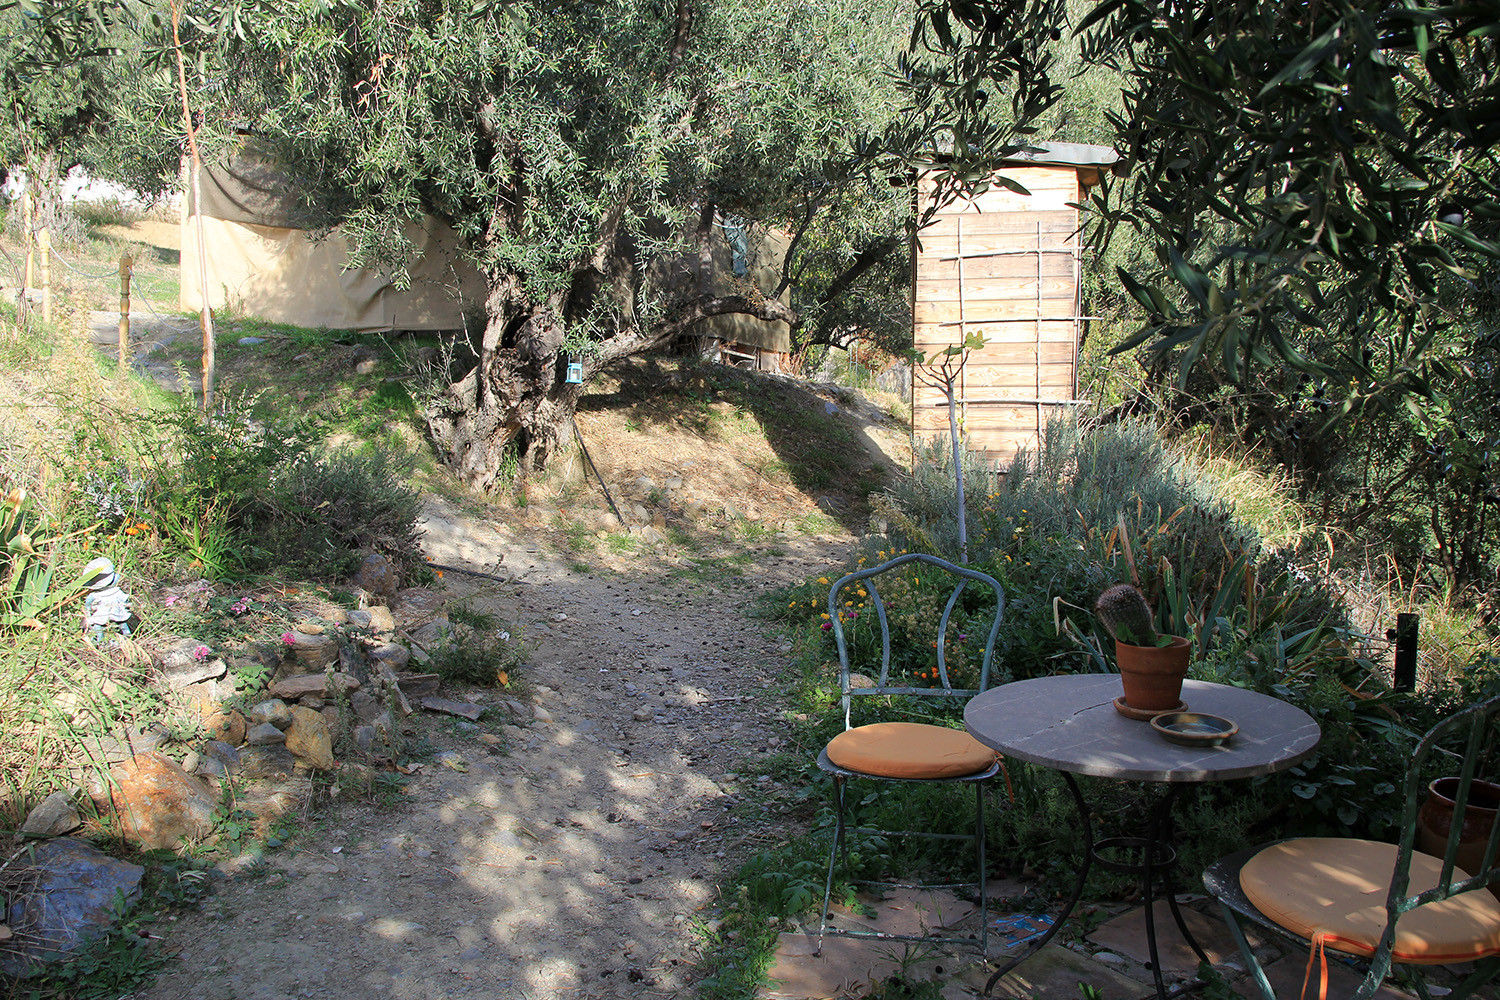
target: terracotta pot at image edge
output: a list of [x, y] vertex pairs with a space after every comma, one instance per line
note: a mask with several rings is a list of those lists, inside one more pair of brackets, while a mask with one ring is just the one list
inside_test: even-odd
[[[1500, 805], [1500, 785], [1477, 779], [1471, 782], [1469, 800], [1466, 808], [1456, 861], [1458, 865], [1471, 875], [1477, 871]], [[1455, 795], [1460, 781], [1457, 777], [1443, 777], [1430, 782], [1427, 797], [1419, 811], [1417, 819], [1417, 850], [1438, 857], [1443, 857], [1452, 825]], [[1500, 887], [1490, 886], [1490, 891], [1500, 897]]]
[[1117, 641], [1115, 649], [1126, 706], [1143, 711], [1163, 711], [1175, 708], [1181, 700], [1182, 683], [1187, 673], [1191, 651], [1190, 641], [1181, 637], [1172, 637], [1172, 644], [1162, 647], [1138, 646]]

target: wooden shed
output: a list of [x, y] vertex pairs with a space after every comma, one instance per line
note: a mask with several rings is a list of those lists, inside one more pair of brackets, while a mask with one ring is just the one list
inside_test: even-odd
[[[1079, 203], [1086, 201], [1086, 192], [1119, 157], [1111, 148], [1046, 142], [1035, 151], [1003, 163], [996, 171], [1027, 189], [1024, 195], [993, 183], [984, 193], [941, 206], [918, 232], [914, 260], [913, 323], [914, 347], [926, 359], [978, 332], [986, 345], [968, 356], [956, 386], [960, 419], [971, 448], [983, 453], [1003, 471], [1022, 447], [1033, 445], [1048, 420], [1076, 405], [1077, 352], [1082, 323]], [[920, 441], [948, 433], [947, 401], [942, 390], [924, 382], [928, 370], [920, 365], [913, 374], [913, 439]], [[923, 218], [935, 193], [932, 179], [917, 178], [918, 219]]]

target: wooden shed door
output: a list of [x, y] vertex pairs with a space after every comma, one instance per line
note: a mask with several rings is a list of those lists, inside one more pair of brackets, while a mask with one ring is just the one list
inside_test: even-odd
[[[1029, 189], [1029, 197], [998, 189], [970, 201], [948, 205], [919, 233], [914, 291], [914, 346], [927, 358], [977, 332], [985, 338], [985, 348], [970, 355], [957, 385], [960, 414], [970, 445], [1005, 469], [1022, 446], [1033, 446], [1048, 420], [1073, 406], [1076, 394], [1076, 349], [1080, 321], [1078, 216], [1069, 203], [1080, 199], [1078, 172], [1073, 167], [1027, 166], [1005, 171]], [[913, 390], [913, 433], [920, 441], [947, 431], [946, 401], [941, 391], [915, 379]], [[919, 183], [919, 198], [931, 189]]]

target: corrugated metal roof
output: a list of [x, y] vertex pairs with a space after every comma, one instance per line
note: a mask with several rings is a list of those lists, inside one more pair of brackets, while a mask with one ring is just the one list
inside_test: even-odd
[[1045, 163], [1063, 165], [1109, 167], [1121, 160], [1115, 148], [1089, 144], [1054, 142], [1040, 142], [1030, 149], [1019, 151], [1011, 156], [1004, 158], [1001, 162]]

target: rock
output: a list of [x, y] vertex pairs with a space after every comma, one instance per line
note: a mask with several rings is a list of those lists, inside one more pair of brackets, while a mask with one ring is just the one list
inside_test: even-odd
[[337, 664], [339, 657], [339, 646], [333, 639], [324, 635], [312, 635], [294, 630], [289, 633], [292, 637], [290, 650], [297, 663], [307, 670], [313, 672], [320, 672], [326, 667]]
[[215, 802], [201, 782], [188, 775], [177, 764], [158, 753], [152, 752], [138, 755], [110, 770], [115, 782], [109, 793], [119, 822], [121, 833], [147, 849], [176, 848], [183, 840], [198, 841], [210, 834], [214, 822]]
[[352, 734], [357, 748], [362, 751], [369, 752], [374, 749], [378, 736], [374, 727], [370, 725], [363, 725], [355, 728]]
[[223, 779], [229, 777], [229, 772], [225, 764], [215, 758], [192, 755], [194, 759], [192, 766], [188, 768], [186, 758], [184, 764], [184, 769], [195, 775], [217, 779]]
[[374, 373], [377, 369], [378, 365], [375, 359], [371, 358], [365, 358], [355, 363], [354, 372], [359, 375], [369, 375]]
[[646, 525], [639, 530], [638, 537], [648, 544], [657, 544], [666, 540], [665, 534], [659, 529], [653, 525]]
[[384, 706], [376, 699], [364, 691], [355, 691], [350, 698], [350, 705], [357, 717], [365, 723], [369, 723], [384, 710]]
[[238, 772], [242, 765], [242, 755], [235, 747], [224, 741], [210, 740], [204, 743], [201, 748], [202, 758], [218, 762], [230, 774]]
[[282, 778], [290, 776], [295, 772], [295, 759], [284, 745], [247, 746], [241, 754], [241, 762], [240, 775], [247, 779]]
[[410, 715], [413, 709], [401, 688], [394, 672], [389, 666], [383, 663], [376, 663], [376, 670], [381, 680], [385, 682], [385, 688], [384, 692], [388, 703], [401, 712], [403, 716]]
[[480, 706], [472, 703], [462, 702], [436, 697], [426, 697], [421, 699], [420, 703], [423, 708], [432, 711], [444, 713], [475, 721], [481, 717], [484, 709]]
[[399, 671], [405, 668], [412, 658], [411, 652], [406, 646], [396, 643], [386, 643], [369, 650], [368, 655], [371, 661], [388, 666], [394, 671]]
[[291, 726], [285, 732], [286, 747], [295, 756], [304, 760], [313, 768], [319, 770], [330, 770], [335, 766], [331, 734], [321, 715], [312, 709], [298, 706], [291, 708], [293, 718]]
[[548, 710], [538, 704], [533, 709], [533, 717], [535, 721], [543, 723], [550, 723], [554, 721], [552, 716]]
[[363, 610], [369, 615], [369, 627], [377, 638], [388, 638], [394, 635], [396, 627], [396, 623], [389, 607], [381, 605], [373, 605]]
[[633, 717], [634, 720], [640, 722], [647, 722], [652, 720], [654, 716], [653, 710], [647, 706], [643, 706], [634, 710]]
[[127, 761], [138, 754], [152, 752], [165, 742], [168, 735], [164, 728], [155, 725], [143, 731], [133, 729], [118, 736], [86, 737], [78, 741], [79, 748], [95, 763], [119, 763]]
[[383, 711], [372, 720], [371, 724], [382, 737], [385, 737], [388, 741], [395, 731], [395, 725], [390, 711]]
[[361, 684], [368, 683], [370, 675], [369, 662], [360, 646], [350, 643], [344, 643], [339, 646], [338, 670], [344, 674], [352, 677]]
[[284, 701], [278, 698], [274, 698], [257, 704], [250, 708], [247, 714], [250, 723], [254, 726], [269, 724], [279, 729], [284, 729], [290, 725], [292, 718], [291, 711]]
[[449, 619], [445, 616], [439, 616], [421, 627], [411, 634], [412, 639], [417, 643], [423, 646], [434, 647], [440, 646], [448, 642], [454, 634], [454, 627]]
[[263, 746], [284, 744], [287, 738], [286, 733], [278, 727], [270, 723], [262, 723], [251, 728], [247, 735], [247, 742], [252, 746]]
[[636, 479], [634, 483], [635, 488], [643, 495], [657, 488], [654, 482], [650, 477], [642, 476]]
[[0, 972], [19, 977], [39, 971], [40, 964], [67, 956], [110, 930], [116, 923], [116, 899], [122, 896], [127, 905], [139, 898], [143, 867], [111, 858], [92, 846], [69, 837], [44, 842], [31, 847], [25, 863], [36, 872], [36, 880], [11, 896], [5, 923], [12, 928], [26, 928], [25, 945], [11, 939], [0, 956]]
[[164, 680], [174, 688], [181, 688], [200, 681], [216, 679], [224, 676], [228, 668], [224, 660], [216, 656], [206, 655], [207, 645], [198, 640], [189, 638], [181, 638], [164, 647], [153, 652], [153, 660]]
[[355, 628], [360, 629], [370, 629], [373, 618], [368, 609], [356, 609], [347, 612], [349, 624]]
[[270, 686], [268, 693], [279, 699], [294, 700], [311, 696], [322, 697], [335, 693], [339, 690], [350, 691], [358, 690], [362, 686], [357, 678], [342, 672], [322, 673], [293, 675], [279, 679]]
[[337, 706], [325, 705], [320, 710], [320, 714], [323, 718], [330, 732], [336, 732], [340, 727], [342, 720], [342, 715], [341, 711]]
[[248, 727], [245, 719], [236, 709], [228, 712], [220, 712], [210, 716], [205, 720], [204, 727], [206, 733], [213, 739], [232, 746], [237, 746], [244, 742]]
[[325, 629], [324, 625], [316, 621], [306, 620], [295, 625], [295, 630], [309, 635], [320, 636], [325, 634]]
[[74, 795], [65, 791], [54, 791], [29, 813], [20, 830], [22, 836], [43, 838], [60, 836], [77, 828], [83, 822], [74, 804]]
[[404, 673], [396, 676], [401, 689], [408, 695], [415, 697], [435, 694], [441, 685], [441, 675], [432, 673], [420, 674]]
[[468, 762], [460, 753], [453, 751], [442, 751], [434, 756], [434, 760], [441, 765], [457, 772], [465, 774], [468, 770]]
[[371, 594], [389, 598], [395, 595], [399, 586], [395, 566], [384, 556], [378, 553], [371, 553], [363, 562], [353, 578], [353, 584]]

